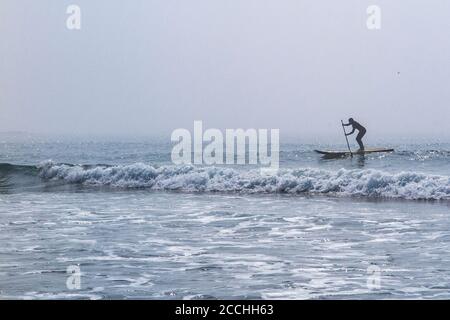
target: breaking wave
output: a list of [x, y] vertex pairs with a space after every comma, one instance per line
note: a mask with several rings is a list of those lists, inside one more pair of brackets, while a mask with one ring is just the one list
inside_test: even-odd
[[128, 165], [114, 166], [99, 165], [95, 166], [83, 166], [63, 164], [59, 164], [48, 161], [38, 165], [38, 175], [45, 180], [61, 180], [66, 183], [124, 188], [145, 188], [153, 190], [175, 190], [192, 192], [233, 192], [246, 193], [331, 194], [341, 196], [355, 196], [385, 198], [393, 198], [419, 200], [450, 200], [450, 176], [431, 175], [412, 172], [391, 173], [370, 169], [357, 169], [353, 170], [341, 169], [337, 171], [331, 171], [311, 168], [297, 169], [281, 169], [275, 174], [265, 174], [256, 169], [246, 171], [231, 168], [217, 167], [198, 167], [189, 165], [181, 166], [162, 166], [158, 167], [140, 163]]

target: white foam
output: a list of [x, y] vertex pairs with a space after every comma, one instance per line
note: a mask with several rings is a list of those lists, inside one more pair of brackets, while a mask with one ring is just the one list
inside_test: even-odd
[[220, 167], [197, 167], [188, 165], [182, 166], [166, 166], [156, 167], [142, 163], [120, 166], [98, 166], [87, 168], [76, 166], [55, 163], [48, 161], [39, 165], [40, 176], [45, 179], [57, 179], [79, 184], [117, 187], [122, 188], [146, 188], [157, 190], [203, 191], [208, 192], [220, 191], [227, 192], [262, 193], [309, 193], [377, 197], [408, 199], [450, 199], [450, 176], [430, 175], [412, 172], [391, 173], [370, 169], [363, 169], [331, 171], [311, 168], [279, 170], [278, 174], [268, 175], [263, 175], [256, 169], [246, 171]]

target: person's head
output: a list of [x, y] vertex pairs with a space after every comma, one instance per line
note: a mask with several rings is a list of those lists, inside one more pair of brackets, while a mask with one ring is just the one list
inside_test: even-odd
[[348, 121], [349, 123], [353, 123], [354, 121], [354, 119], [353, 118], [349, 118]]

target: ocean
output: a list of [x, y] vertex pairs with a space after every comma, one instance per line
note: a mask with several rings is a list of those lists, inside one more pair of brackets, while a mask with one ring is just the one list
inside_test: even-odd
[[170, 139], [91, 140], [87, 139], [2, 139], [0, 143], [0, 298], [21, 299], [394, 299], [450, 299], [450, 143], [399, 142], [380, 145], [394, 148], [396, 152], [330, 160], [321, 159], [314, 149], [345, 149], [346, 145], [320, 145], [312, 143], [282, 143], [280, 150], [280, 171], [263, 175], [257, 166], [212, 166], [172, 165]]

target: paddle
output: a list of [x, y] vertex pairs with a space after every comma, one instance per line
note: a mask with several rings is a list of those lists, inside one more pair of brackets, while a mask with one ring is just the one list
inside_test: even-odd
[[342, 127], [344, 132], [344, 136], [345, 136], [348, 148], [350, 152], [351, 157], [353, 157], [353, 154], [349, 145], [349, 144], [345, 128], [343, 121], [341, 120]]

